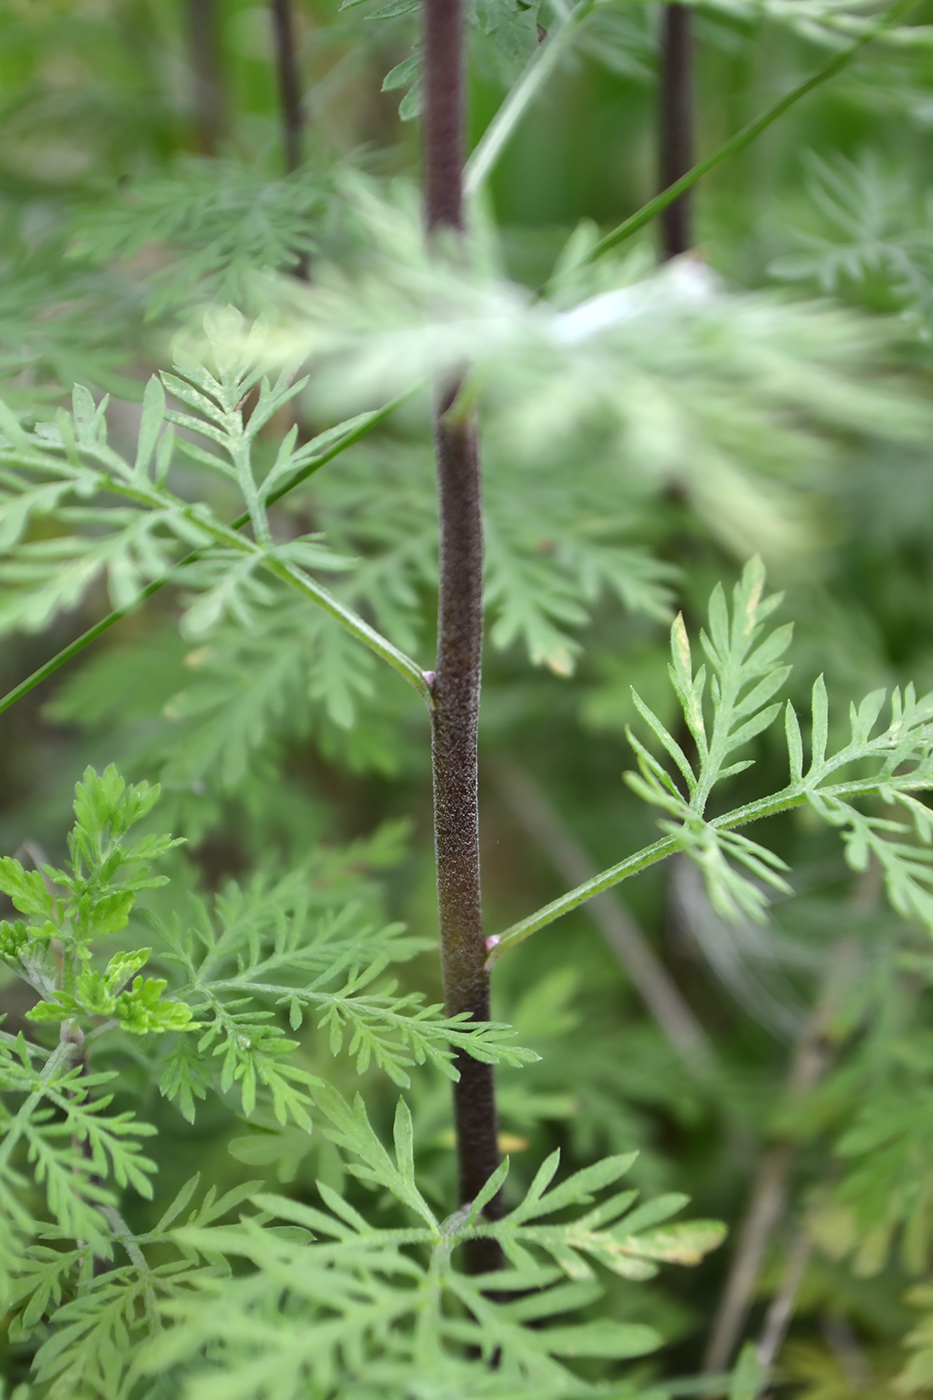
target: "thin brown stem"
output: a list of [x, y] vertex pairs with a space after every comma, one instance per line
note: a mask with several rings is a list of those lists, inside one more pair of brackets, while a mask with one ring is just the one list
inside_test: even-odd
[[756, 1351], [762, 1373], [755, 1399], [760, 1396], [766, 1385], [791, 1323], [798, 1296], [812, 1252], [810, 1241], [804, 1229], [798, 1228], [790, 1248], [784, 1273], [779, 1288], [768, 1309]]
[[[440, 561], [437, 664], [433, 685], [434, 824], [442, 967], [447, 1014], [469, 1013], [475, 1020], [489, 1020], [490, 998], [480, 892], [477, 729], [481, 678], [483, 545], [480, 474], [476, 430], [472, 417], [450, 412], [460, 386], [442, 385], [435, 399], [434, 430], [440, 517]], [[425, 207], [427, 230], [462, 229], [462, 173], [464, 149], [464, 55], [463, 18], [460, 0], [423, 0], [425, 73], [424, 158]], [[493, 1070], [464, 1053], [458, 1057], [459, 1080], [454, 1088], [454, 1111], [458, 1148], [460, 1204], [473, 1200], [499, 1162]], [[475, 1273], [499, 1268], [503, 1260], [496, 1241], [477, 1241], [467, 1262]], [[498, 1197], [487, 1207], [486, 1216], [495, 1219], [502, 1213]]]
[[824, 1337], [837, 1360], [845, 1380], [854, 1394], [868, 1390], [873, 1384], [873, 1374], [858, 1336], [848, 1319], [840, 1315], [830, 1313], [824, 1317], [821, 1329]]
[[[693, 72], [691, 14], [689, 5], [673, 1], [663, 6], [659, 81], [659, 191], [663, 192], [686, 174], [693, 166]], [[664, 260], [681, 255], [692, 246], [691, 211], [692, 195], [686, 191], [661, 211], [659, 220], [661, 233], [661, 255]]]
[[297, 64], [294, 25], [291, 0], [270, 0], [275, 42], [276, 61], [280, 98], [285, 166], [287, 173], [292, 173], [301, 165], [303, 154], [303, 138], [304, 120]]
[[795, 1155], [795, 1145], [786, 1138], [771, 1144], [759, 1161], [744, 1219], [737, 1237], [735, 1251], [726, 1286], [715, 1321], [704, 1365], [704, 1372], [715, 1375], [727, 1368], [743, 1329], [767, 1247], [783, 1213], [791, 1170]]
[[[744, 1219], [737, 1238], [732, 1264], [704, 1360], [704, 1372], [715, 1375], [727, 1368], [739, 1340], [753, 1300], [755, 1286], [772, 1236], [784, 1213], [798, 1147], [796, 1140], [783, 1135], [772, 1140], [760, 1158]], [[824, 989], [798, 1041], [789, 1072], [787, 1088], [790, 1098], [806, 1095], [821, 1081], [838, 1051], [836, 1021], [841, 995], [849, 986], [857, 960], [857, 951], [851, 941], [844, 937], [830, 954]]]

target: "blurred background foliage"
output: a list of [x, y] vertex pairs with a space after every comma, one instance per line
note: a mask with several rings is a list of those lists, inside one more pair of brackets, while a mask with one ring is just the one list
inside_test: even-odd
[[[697, 1373], [715, 1336], [719, 1371], [787, 1300], [794, 1318], [776, 1370], [780, 1392], [815, 1400], [933, 1390], [923, 1339], [908, 1372], [904, 1338], [933, 1307], [933, 1056], [929, 938], [884, 910], [874, 870], [853, 879], [835, 839], [799, 812], [774, 831], [774, 847], [793, 865], [795, 890], [766, 929], [724, 925], [681, 865], [660, 866], [599, 908], [570, 915], [498, 964], [494, 1012], [543, 1056], [538, 1066], [500, 1073], [503, 1139], [521, 1176], [560, 1144], [568, 1168], [637, 1146], [641, 1187], [689, 1192], [696, 1214], [727, 1220], [730, 1241], [703, 1266], [643, 1290], [616, 1280], [618, 1315], [658, 1324], [674, 1341], [650, 1375]], [[348, 165], [379, 179], [417, 171], [417, 101], [417, 17], [411, 5], [294, 0], [295, 49], [304, 111], [300, 165], [287, 170], [270, 9], [245, 0], [1, 0], [0, 8], [0, 378], [12, 406], [48, 417], [76, 380], [114, 395], [112, 433], [131, 441], [146, 377], [169, 360], [171, 336], [212, 300], [254, 310], [256, 270], [302, 273], [344, 239], [338, 179]], [[176, 603], [162, 594], [0, 719], [0, 847], [11, 852], [28, 842], [58, 857], [74, 782], [89, 762], [164, 783], [159, 821], [190, 840], [175, 881], [210, 890], [404, 821], [354, 868], [380, 872], [378, 901], [428, 939], [435, 928], [427, 722], [418, 703], [290, 602], [260, 636], [227, 626], [200, 648], [178, 635]], [[490, 579], [518, 616], [493, 624], [485, 671], [480, 762], [487, 927], [499, 928], [652, 838], [644, 810], [623, 785], [633, 684], [668, 724], [675, 721], [666, 679], [666, 619], [677, 606], [696, 621], [714, 582], [734, 579], [744, 559], [679, 481], [636, 489], [603, 441], [567, 445], [558, 488], [504, 458], [493, 437], [486, 453], [491, 514], [501, 471], [504, 504], [490, 542]], [[703, 182], [694, 195], [697, 253], [732, 289], [834, 299], [886, 323], [879, 373], [930, 390], [933, 241], [928, 175], [933, 123], [933, 5], [918, 4], [909, 18]], [[774, 534], [764, 506], [742, 545], [761, 548], [793, 621], [795, 702], [822, 670], [840, 716], [848, 699], [910, 679], [933, 688], [933, 474], [928, 451], [871, 432], [837, 420], [813, 461], [786, 461], [771, 502], [794, 526]], [[613, 227], [655, 193], [658, 5], [609, 0], [597, 6], [515, 134], [490, 180], [482, 213], [512, 278], [540, 288], [580, 220]], [[433, 506], [423, 404], [415, 403], [291, 499], [287, 508], [367, 566], [356, 601], [402, 643], [430, 656], [434, 612]], [[879, 12], [854, 0], [713, 0], [695, 5], [697, 153], [706, 153], [807, 74]], [[158, 1113], [162, 1170], [178, 1180], [209, 1162], [220, 1185], [267, 1172], [302, 1189], [342, 1172], [335, 1153], [293, 1130], [259, 1133], [217, 1108], [191, 1129], [166, 1105]], [[471, 45], [471, 136], [478, 141], [560, 7], [476, 3]], [[446, 1199], [453, 1176], [447, 1081], [420, 1070], [411, 1090], [427, 1189]], [[0, 672], [6, 690], [108, 609], [102, 589], [43, 634], [5, 640]], [[744, 445], [750, 477], [771, 471], [772, 446], [761, 434]], [[372, 1074], [370, 1110], [388, 1123], [396, 1091]], [[783, 784], [780, 750], [766, 734], [758, 743], [758, 765]], [[409, 968], [414, 985], [439, 996], [434, 959]], [[652, 225], [627, 249], [647, 267], [657, 255]], [[0, 993], [10, 1028], [26, 1008], [11, 982]], [[301, 408], [303, 432], [328, 427], [311, 400]], [[330, 1063], [326, 1046], [308, 1034], [307, 1065]], [[737, 1257], [747, 1275], [726, 1286]], [[26, 1358], [6, 1352], [12, 1377]]]

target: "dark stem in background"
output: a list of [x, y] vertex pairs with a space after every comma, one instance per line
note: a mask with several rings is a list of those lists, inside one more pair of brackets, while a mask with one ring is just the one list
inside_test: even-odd
[[300, 166], [302, 159], [302, 143], [304, 120], [296, 59], [294, 28], [291, 0], [270, 0], [275, 40], [276, 61], [282, 114], [284, 154], [286, 173], [292, 173]]
[[[693, 162], [693, 90], [691, 12], [689, 5], [675, 2], [663, 5], [659, 81], [659, 192], [667, 189], [691, 169]], [[661, 257], [666, 260], [686, 252], [692, 245], [691, 216], [691, 193], [683, 193], [660, 213]]]
[[219, 39], [219, 0], [188, 0], [189, 25], [194, 93], [194, 107], [197, 144], [202, 154], [214, 155], [226, 128], [226, 106], [223, 89]]
[[[490, 1019], [490, 998], [480, 892], [477, 728], [481, 678], [483, 545], [480, 478], [476, 431], [472, 418], [450, 413], [459, 385], [442, 386], [435, 399], [434, 430], [440, 514], [440, 564], [438, 638], [433, 717], [434, 822], [442, 967], [447, 1014], [467, 1012], [476, 1020]], [[463, 19], [460, 0], [423, 0], [425, 79], [424, 136], [424, 184], [427, 231], [462, 230], [462, 180], [465, 94]], [[460, 1204], [472, 1201], [499, 1163], [497, 1123], [492, 1067], [461, 1053], [457, 1061], [460, 1078], [453, 1091], [458, 1149]], [[498, 1269], [504, 1260], [495, 1241], [475, 1241], [467, 1260], [473, 1273]], [[485, 1210], [488, 1218], [499, 1218], [503, 1209], [497, 1196]]]
[[[291, 0], [270, 0], [271, 14], [273, 24], [283, 137], [283, 151], [286, 174], [291, 174], [301, 166], [303, 154], [304, 113], [297, 67], [293, 9]], [[291, 270], [294, 276], [303, 281], [309, 280], [309, 257], [307, 252], [300, 252]]]

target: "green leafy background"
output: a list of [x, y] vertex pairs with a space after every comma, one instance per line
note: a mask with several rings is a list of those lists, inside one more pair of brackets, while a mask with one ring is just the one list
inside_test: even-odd
[[[198, 112], [190, 39], [195, 0], [2, 0], [0, 191], [0, 617], [4, 691], [192, 550], [214, 549], [0, 718], [2, 1144], [0, 1222], [6, 1243], [0, 1375], [10, 1397], [416, 1396], [681, 1395], [701, 1370], [756, 1173], [784, 1154], [786, 1200], [764, 1253], [740, 1340], [754, 1343], [803, 1240], [808, 1250], [775, 1383], [806, 1400], [933, 1390], [933, 1151], [929, 813], [902, 766], [929, 764], [923, 698], [933, 686], [930, 435], [932, 10], [924, 4], [703, 182], [693, 197], [699, 257], [655, 275], [655, 228], [593, 263], [593, 243], [653, 196], [658, 7], [625, 0], [596, 4], [506, 146], [474, 211], [469, 267], [423, 259], [416, 203], [419, 44], [413, 4], [294, 4], [306, 120], [303, 166], [285, 172], [269, 12], [244, 0], [218, 7], [214, 114]], [[424, 377], [440, 352], [470, 355], [483, 418], [488, 620], [480, 744], [486, 927], [501, 935], [594, 871], [668, 836], [679, 852], [613, 891], [608, 920], [579, 907], [495, 962], [494, 1024], [470, 1043], [499, 1064], [510, 1300], [496, 1311], [454, 1265], [476, 1222], [456, 1214], [448, 1076], [466, 1031], [443, 1016], [436, 956], [427, 717], [422, 702], [309, 589], [429, 668], [436, 602], [435, 511]], [[707, 153], [874, 21], [882, 7], [853, 0], [716, 0], [696, 5], [698, 153]], [[565, 7], [493, 0], [471, 9], [471, 144], [476, 144]], [[792, 782], [801, 795], [751, 832], [721, 833], [715, 819]], [[81, 1070], [57, 1045], [61, 1015], [110, 1026]], [[155, 874], [104, 868], [116, 811]], [[755, 553], [783, 601], [773, 619], [753, 612]], [[819, 795], [820, 745], [862, 791]], [[743, 673], [733, 619], [754, 616], [765, 648]], [[755, 1396], [759, 1377], [747, 1346], [725, 1393]], [[77, 973], [64, 1002], [55, 957], [71, 937]], [[884, 740], [909, 711], [913, 750]], [[414, 389], [384, 422], [361, 417]], [[276, 486], [322, 463], [277, 503]], [[564, 1192], [544, 1226], [544, 1191]], [[310, 267], [309, 286], [274, 280]], [[300, 357], [312, 378], [293, 394]]]

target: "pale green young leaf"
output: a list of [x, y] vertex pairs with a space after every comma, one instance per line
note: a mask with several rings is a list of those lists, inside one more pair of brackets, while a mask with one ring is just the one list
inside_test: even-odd
[[671, 629], [671, 660], [669, 672], [673, 686], [683, 709], [685, 720], [697, 746], [702, 762], [707, 761], [708, 745], [702, 703], [706, 677], [705, 667], [701, 666], [694, 678], [690, 645], [682, 614], [678, 614]]
[[477, 1222], [485, 1208], [503, 1187], [508, 1177], [510, 1168], [510, 1162], [508, 1157], [504, 1157], [498, 1168], [491, 1175], [477, 1194], [469, 1209], [466, 1221], [467, 1227]]
[[[581, 1169], [549, 1191], [542, 1190], [545, 1178], [540, 1171], [524, 1200], [508, 1218], [515, 1223], [548, 1215], [572, 1205], [590, 1204], [594, 1193], [618, 1180], [630, 1170], [636, 1159], [638, 1153], [630, 1153], [604, 1159], [590, 1167]], [[559, 1162], [559, 1154], [553, 1154], [544, 1167], [555, 1173]]]
[[789, 770], [790, 780], [793, 785], [802, 781], [803, 767], [803, 751], [801, 730], [797, 715], [791, 702], [787, 700], [785, 708], [785, 732], [789, 758]]
[[575, 278], [576, 306], [561, 310], [494, 273], [479, 246], [473, 258], [438, 245], [434, 258], [426, 259], [416, 203], [405, 194], [388, 201], [368, 183], [346, 180], [346, 198], [368, 231], [369, 257], [339, 268], [319, 264], [314, 282], [296, 302], [292, 288], [284, 298], [282, 324], [269, 331], [270, 356], [312, 355], [319, 394], [341, 414], [436, 374], [458, 375], [467, 363], [484, 408], [484, 437], [498, 454], [534, 463], [540, 475], [559, 467], [573, 471], [594, 428], [609, 454], [639, 481], [678, 486], [719, 539], [745, 554], [765, 546], [784, 550], [800, 536], [799, 515], [778, 482], [790, 462], [825, 460], [826, 431], [843, 417], [848, 431], [871, 420], [884, 437], [927, 436], [925, 408], [866, 370], [878, 332], [819, 307], [726, 291], [697, 260], [675, 259], [658, 271], [629, 262], [594, 264]]
[[148, 382], [144, 394], [134, 471], [139, 474], [144, 475], [148, 473], [165, 419], [166, 409], [164, 389], [158, 376], [153, 375]]
[[672, 758], [688, 784], [688, 793], [692, 797], [696, 789], [697, 781], [696, 776], [680, 745], [669, 732], [654, 713], [644, 702], [634, 689], [631, 694], [637, 711], [647, 723]]
[[436, 1228], [436, 1217], [415, 1184], [406, 1138], [411, 1129], [411, 1119], [401, 1101], [395, 1120], [402, 1147], [394, 1163], [371, 1126], [362, 1100], [358, 1094], [352, 1106], [330, 1085], [319, 1083], [315, 1087], [315, 1099], [329, 1126], [325, 1130], [335, 1143], [357, 1160], [351, 1164], [351, 1171], [369, 1185], [386, 1189], [432, 1228]]
[[57, 924], [61, 917], [61, 905], [42, 874], [37, 871], [26, 871], [17, 859], [6, 856], [0, 859], [0, 890], [9, 897], [15, 908], [21, 912]]
[[818, 774], [825, 764], [828, 739], [828, 699], [824, 680], [821, 674], [814, 683], [812, 690], [811, 762], [810, 775]]

